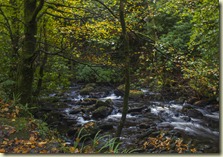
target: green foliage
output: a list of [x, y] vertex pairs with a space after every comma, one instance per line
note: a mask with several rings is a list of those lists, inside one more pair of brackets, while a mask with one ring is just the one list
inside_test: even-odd
[[194, 60], [192, 59], [187, 62], [187, 66], [183, 68], [184, 74], [184, 79], [190, 80], [189, 81], [189, 85], [192, 89], [196, 91], [199, 97], [217, 98], [219, 94], [219, 78], [220, 76], [219, 71], [219, 67], [216, 65], [212, 66], [212, 64], [211, 64], [206, 61], [201, 59], [197, 60]]
[[101, 67], [96, 67], [92, 66], [92, 67], [87, 65], [79, 64], [76, 69], [76, 79], [80, 81], [89, 82], [113, 82], [111, 83], [120, 82], [121, 80], [121, 76], [119, 71], [113, 69], [109, 69]]
[[[69, 87], [70, 83], [70, 79], [72, 75], [70, 69], [69, 71], [69, 66], [66, 60], [60, 57], [54, 56], [49, 59], [45, 69], [45, 72], [43, 78], [43, 89], [45, 89], [47, 91], [52, 91]], [[39, 70], [37, 67], [36, 74], [36, 78], [34, 84], [35, 86], [38, 79], [40, 76], [39, 75]]]
[[154, 90], [168, 92], [189, 94], [189, 95], [194, 94], [200, 97], [217, 97], [219, 89], [219, 52], [219, 6], [218, 2], [209, 0], [195, 1], [187, 1], [171, 0], [167, 2], [162, 0], [160, 1], [156, 1], [148, 7], [151, 13], [152, 14], [147, 15], [146, 22], [144, 26], [145, 30], [143, 33], [145, 37], [152, 39], [154, 43], [151, 51], [145, 53], [141, 53], [139, 60], [140, 65], [134, 74], [139, 78], [143, 85], [147, 85]]
[[[187, 92], [188, 86], [198, 95], [202, 95], [210, 97], [215, 96], [219, 93], [218, 90], [219, 74], [213, 75], [219, 71], [219, 2], [215, 0], [183, 1], [177, 0], [142, 1], [138, 0], [129, 0], [125, 9], [126, 13], [125, 20], [128, 27], [128, 31], [131, 54], [132, 59], [131, 64], [131, 79], [137, 86], [142, 85], [154, 88], [150, 90], [161, 90], [169, 88], [171, 92], [182, 90], [186, 93], [191, 94]], [[118, 83], [123, 81], [123, 59], [120, 55], [123, 47], [123, 38], [120, 37], [121, 31], [118, 14], [119, 2], [117, 1], [88, 1], [58, 1], [50, 0], [45, 3], [42, 12], [47, 12], [47, 14], [41, 14], [41, 18], [38, 19], [38, 31], [36, 35], [37, 43], [35, 49], [38, 55], [34, 61], [35, 73], [33, 85], [33, 90], [37, 88], [38, 80], [42, 77], [40, 73], [40, 66], [46, 53], [48, 57], [44, 70], [42, 88], [46, 91], [53, 91], [68, 87], [71, 79], [75, 77], [77, 81], [88, 82], [103, 82]], [[13, 95], [18, 64], [18, 59], [21, 55], [24, 36], [23, 10], [22, 1], [14, 0], [12, 1], [2, 1], [0, 8], [0, 18], [1, 22], [0, 40], [1, 44], [0, 49], [1, 54], [0, 61], [0, 96], [7, 99]], [[90, 65], [75, 64], [71, 66], [70, 63], [72, 60], [87, 63]], [[202, 93], [203, 89], [208, 89], [209, 91]], [[105, 67], [98, 67], [95, 65], [105, 65]], [[110, 10], [105, 7], [106, 5]]]
[[0, 75], [0, 98], [7, 100], [9, 100], [10, 96], [12, 92], [12, 90], [15, 84], [16, 83], [5, 75], [1, 74]]

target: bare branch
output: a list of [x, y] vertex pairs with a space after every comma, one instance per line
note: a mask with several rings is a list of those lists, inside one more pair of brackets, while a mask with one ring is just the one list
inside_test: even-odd
[[119, 19], [110, 8], [101, 1], [99, 0], [94, 0], [104, 6], [112, 15], [114, 18]]

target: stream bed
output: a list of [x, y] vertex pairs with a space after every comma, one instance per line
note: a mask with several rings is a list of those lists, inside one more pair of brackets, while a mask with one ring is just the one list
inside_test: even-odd
[[[219, 128], [219, 110], [210, 110], [211, 106], [199, 107], [185, 103], [172, 100], [166, 101], [142, 99], [137, 100], [131, 99], [129, 101], [129, 111], [126, 118], [126, 122], [122, 132], [121, 139], [123, 143], [121, 147], [124, 149], [127, 148], [139, 148], [139, 153], [161, 153], [156, 151], [153, 149], [142, 149], [143, 143], [148, 137], [155, 137], [165, 131], [165, 136], [173, 138], [182, 138], [186, 141], [192, 143], [196, 148], [198, 153], [219, 153], [219, 145], [220, 141]], [[95, 104], [93, 103], [87, 104], [83, 103], [86, 98], [92, 98], [91, 95], [80, 95], [80, 90], [81, 86], [75, 85], [68, 91], [59, 96], [59, 100], [47, 105], [48, 109], [44, 109], [48, 114], [47, 122], [51, 126], [58, 129], [66, 137], [71, 138], [75, 132], [75, 129], [79, 128], [85, 124], [91, 122], [93, 122], [97, 124], [102, 132], [114, 135], [121, 117], [123, 98], [114, 94], [114, 90], [110, 88], [106, 94], [100, 92], [97, 96], [94, 95], [93, 98], [105, 102], [110, 99], [113, 102], [107, 115], [101, 114], [104, 116], [98, 117], [92, 113], [95, 111], [88, 110]], [[146, 90], [142, 90], [147, 97], [153, 94]], [[36, 114], [37, 117], [41, 117], [43, 110]], [[51, 94], [50, 97], [54, 97], [58, 94]]]

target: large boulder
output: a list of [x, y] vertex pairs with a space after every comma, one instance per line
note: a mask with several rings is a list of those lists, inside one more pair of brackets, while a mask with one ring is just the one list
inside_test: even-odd
[[[144, 97], [144, 92], [140, 90], [132, 89], [130, 89], [129, 94], [129, 98], [134, 99], [139, 99]], [[119, 86], [118, 85], [117, 89], [114, 90], [114, 94], [118, 96], [124, 96], [125, 86], [124, 84]]]
[[80, 90], [80, 95], [88, 95], [92, 92], [93, 92], [96, 86], [96, 84], [94, 83], [91, 83], [87, 84], [84, 86], [85, 87]]
[[80, 95], [88, 95], [95, 89], [92, 87], [85, 87], [80, 90]]
[[181, 112], [190, 117], [195, 118], [202, 118], [203, 116], [203, 114], [199, 111], [194, 106], [187, 103], [184, 103], [183, 106], [182, 110], [181, 111]]
[[129, 93], [129, 98], [136, 99], [138, 99], [143, 98], [144, 94], [143, 91], [139, 90], [130, 90]]
[[113, 107], [114, 104], [112, 100], [111, 99], [107, 99], [105, 102], [100, 100], [97, 101], [95, 105], [96, 108], [103, 106], [109, 107]]
[[196, 118], [202, 118], [203, 116], [203, 114], [199, 111], [195, 109], [191, 109], [186, 112], [186, 113], [189, 117]]
[[112, 107], [106, 106], [102, 106], [100, 107], [99, 107], [95, 110], [92, 112], [92, 118], [97, 119], [104, 118], [111, 114], [113, 109]]

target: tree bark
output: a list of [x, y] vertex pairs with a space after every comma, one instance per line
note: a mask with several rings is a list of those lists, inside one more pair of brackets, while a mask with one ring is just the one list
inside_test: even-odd
[[[39, 78], [37, 83], [37, 87], [34, 93], [34, 96], [38, 96], [40, 93], [42, 89], [42, 86], [44, 74], [45, 67], [47, 63], [48, 56], [49, 55], [45, 53], [41, 55], [43, 55], [43, 57], [41, 60], [41, 56], [39, 57], [40, 59], [41, 64], [40, 62]], [[45, 17], [43, 20], [43, 27], [42, 25], [43, 30], [42, 31], [44, 32], [42, 32], [44, 40], [44, 51], [48, 52], [49, 48], [48, 49], [47, 34], [47, 20]]]
[[17, 80], [17, 94], [20, 95], [20, 103], [25, 104], [30, 102], [31, 100], [33, 90], [32, 92], [32, 86], [34, 75], [34, 65], [33, 65], [36, 55], [35, 51], [36, 47], [36, 43], [37, 25], [37, 21], [36, 19], [37, 15], [42, 8], [43, 6], [44, 0], [41, 0], [37, 7], [37, 1], [35, 0], [24, 0], [24, 37], [23, 50], [20, 56], [20, 60], [18, 69]]
[[123, 43], [123, 52], [125, 56], [125, 88], [123, 104], [123, 108], [121, 120], [116, 133], [116, 137], [120, 137], [126, 120], [126, 116], [128, 112], [128, 102], [129, 98], [130, 82], [130, 68], [129, 63], [130, 65], [129, 48], [129, 39], [128, 34], [126, 30], [125, 16], [124, 9], [126, 0], [120, 0], [120, 4], [119, 8], [120, 14], [119, 13], [120, 19], [120, 21], [122, 29]]

